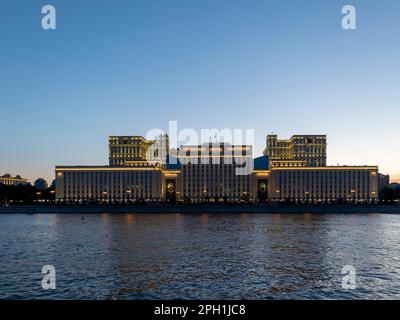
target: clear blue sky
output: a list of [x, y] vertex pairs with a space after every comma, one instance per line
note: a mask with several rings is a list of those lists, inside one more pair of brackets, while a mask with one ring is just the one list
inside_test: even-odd
[[[20, 174], [32, 180], [41, 177], [53, 179], [54, 165], [107, 164], [107, 135], [144, 135], [149, 129], [157, 127], [167, 129], [169, 120], [177, 120], [180, 128], [255, 128], [255, 150], [259, 155], [264, 147], [266, 134], [273, 132], [286, 139], [293, 134], [328, 134], [328, 164], [378, 164], [382, 171], [400, 179], [400, 0], [329, 1], [321, 0], [288, 1], [280, 0], [159, 0], [67, 1], [1, 0], [0, 5], [0, 173]], [[46, 4], [54, 4], [57, 10], [57, 31], [43, 31], [41, 27], [41, 7]], [[357, 31], [346, 31], [341, 28], [341, 6], [352, 3], [357, 9]]]

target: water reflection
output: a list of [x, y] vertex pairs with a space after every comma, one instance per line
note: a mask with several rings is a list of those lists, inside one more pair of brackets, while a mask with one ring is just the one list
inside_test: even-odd
[[[83, 221], [79, 215], [0, 215], [0, 265], [2, 272], [0, 279], [0, 298], [156, 299], [160, 298], [213, 299], [326, 298], [392, 298], [399, 297], [400, 270], [397, 249], [400, 242], [400, 216], [371, 214], [363, 215], [270, 214], [243, 214], [95, 214], [85, 215]], [[49, 292], [40, 289], [41, 267], [45, 264], [53, 264], [57, 270], [57, 290]], [[349, 263], [357, 269], [358, 290], [348, 291], [341, 288], [341, 268]]]

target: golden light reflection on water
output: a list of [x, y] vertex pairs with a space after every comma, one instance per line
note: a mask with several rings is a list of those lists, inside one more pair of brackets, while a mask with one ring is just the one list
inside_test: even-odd
[[201, 218], [201, 222], [203, 226], [207, 226], [209, 221], [209, 215], [207, 213], [203, 213], [205, 214], [202, 214], [200, 218]]
[[133, 224], [133, 223], [135, 219], [135, 215], [133, 214], [125, 214], [125, 222], [129, 225]]
[[181, 213], [177, 213], [173, 216], [175, 217], [175, 221], [178, 225], [179, 224], [182, 222], [182, 215]]
[[239, 217], [240, 217], [240, 222], [243, 228], [246, 228], [249, 222], [249, 220], [248, 222], [249, 217], [248, 213], [241, 213]]
[[272, 216], [271, 216], [274, 221], [280, 221], [282, 218], [282, 214], [278, 213], [274, 213], [276, 214], [272, 214]]
[[310, 221], [312, 217], [313, 216], [309, 213], [304, 213], [303, 217], [305, 221]]
[[103, 223], [108, 223], [110, 219], [110, 214], [106, 213], [102, 213], [101, 215], [100, 213], [100, 217]]

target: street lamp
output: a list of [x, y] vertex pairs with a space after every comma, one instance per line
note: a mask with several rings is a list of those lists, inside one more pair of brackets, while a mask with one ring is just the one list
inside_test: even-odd
[[107, 191], [103, 191], [102, 193], [103, 197], [104, 195], [103, 200], [107, 201], [106, 197], [107, 199], [107, 193], [108, 195]]
[[4, 195], [1, 195], [1, 197], [3, 197], [5, 202], [4, 203], [5, 206], [8, 206], [7, 199]]
[[279, 200], [280, 200], [280, 190], [277, 190], [275, 191]]
[[131, 199], [131, 196], [132, 192], [129, 188], [126, 192], [127, 192], [128, 203]]
[[351, 200], [352, 202], [355, 201], [355, 196], [356, 190], [352, 189], [350, 192]]
[[41, 202], [40, 199], [41, 192], [36, 192], [37, 200], [37, 202]]

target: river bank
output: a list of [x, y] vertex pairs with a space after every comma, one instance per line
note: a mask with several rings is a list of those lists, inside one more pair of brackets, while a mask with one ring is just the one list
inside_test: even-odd
[[56, 205], [36, 206], [32, 205], [16, 206], [0, 207], [0, 214], [15, 213], [25, 214], [40, 213], [66, 213], [77, 214], [100, 213], [322, 213], [369, 213], [400, 214], [400, 205], [267, 205], [252, 205], [244, 204], [242, 205], [165, 205], [149, 206], [137, 205], [133, 206], [123, 205], [98, 205], [94, 206], [84, 205]]

